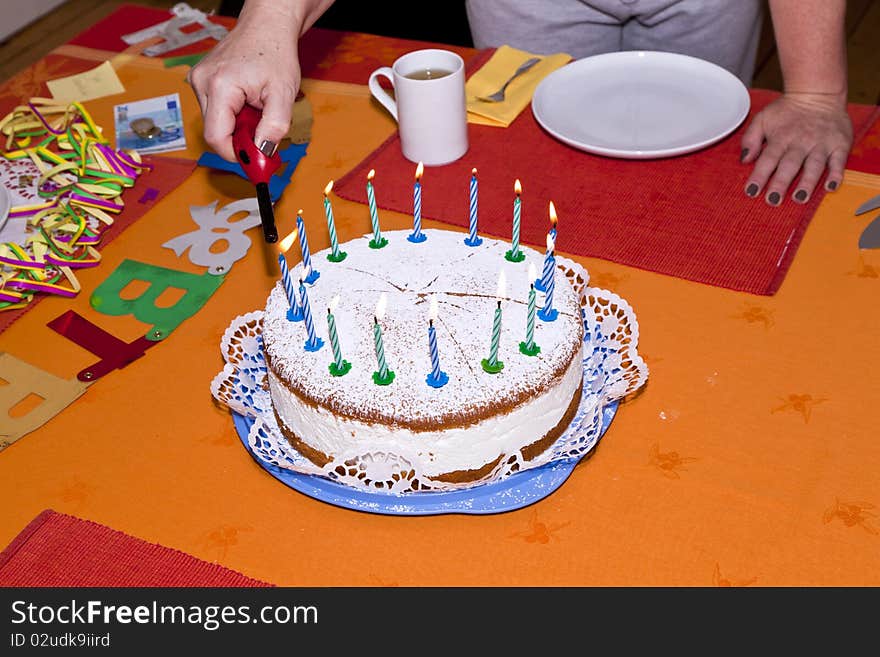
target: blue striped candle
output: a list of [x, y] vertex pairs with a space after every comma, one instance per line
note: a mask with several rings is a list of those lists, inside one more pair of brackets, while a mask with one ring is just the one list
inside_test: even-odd
[[429, 350], [432, 368], [430, 373], [427, 377], [426, 381], [429, 386], [436, 388], [440, 388], [448, 382], [449, 378], [447, 374], [440, 369], [439, 352], [434, 324], [438, 316], [438, 303], [436, 294], [432, 294], [430, 300], [429, 329], [428, 327]]
[[545, 293], [545, 300], [542, 309], [537, 313], [538, 317], [544, 321], [550, 322], [555, 320], [558, 315], [558, 311], [553, 308], [553, 299], [555, 284], [555, 257], [553, 254], [554, 246], [554, 238], [552, 234], [548, 234], [547, 239], [547, 252], [548, 256], [545, 260], [545, 267], [541, 281], [543, 290]]
[[[307, 331], [307, 340], [304, 347], [307, 351], [318, 351], [324, 344], [323, 340], [317, 337], [314, 324], [313, 318], [311, 313], [308, 295], [303, 279], [300, 280], [299, 292], [302, 303], [302, 309]], [[305, 269], [303, 273], [308, 273]]]
[[321, 274], [312, 268], [310, 252], [304, 223], [301, 208], [297, 213], [296, 221], [299, 238], [299, 242], [302, 255], [302, 263], [303, 271], [309, 272], [304, 281], [309, 284], [313, 284]]
[[555, 267], [555, 258], [554, 254], [555, 244], [555, 239], [552, 233], [548, 233], [546, 240], [547, 246], [547, 250], [545, 256], [541, 278], [535, 281], [535, 289], [546, 292], [549, 281], [552, 278]]
[[301, 321], [303, 318], [299, 300], [287, 262], [284, 254], [290, 247], [296, 237], [295, 232], [283, 239], [280, 243], [281, 252], [278, 256], [278, 260], [282, 278], [282, 282], [289, 305], [287, 315], [288, 321]]
[[477, 169], [473, 167], [469, 190], [469, 236], [464, 241], [466, 245], [474, 247], [478, 246], [482, 243], [482, 239], [478, 237], [478, 192]]
[[407, 237], [407, 240], [413, 243], [419, 243], [424, 242], [428, 237], [421, 232], [421, 202], [422, 188], [420, 180], [424, 170], [423, 162], [419, 162], [416, 170], [415, 177], [413, 203], [413, 233]]

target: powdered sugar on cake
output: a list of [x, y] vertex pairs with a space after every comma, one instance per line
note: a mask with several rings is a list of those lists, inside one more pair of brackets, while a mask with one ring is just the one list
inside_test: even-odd
[[[560, 383], [569, 371], [575, 352], [580, 353], [582, 330], [580, 297], [560, 270], [555, 277], [554, 306], [560, 314], [556, 322], [535, 321], [535, 340], [542, 352], [533, 358], [520, 353], [519, 344], [525, 340], [530, 261], [540, 273], [545, 254], [521, 246], [527, 257], [522, 263], [511, 263], [503, 257], [510, 244], [484, 237], [480, 247], [468, 247], [463, 243], [464, 233], [426, 229], [427, 241], [418, 245], [406, 241], [408, 230], [384, 233], [390, 244], [380, 250], [368, 247], [371, 234], [340, 246], [348, 255], [340, 264], [326, 261], [327, 250], [312, 255], [312, 265], [321, 275], [307, 291], [317, 333], [326, 343], [317, 353], [303, 349], [307, 336], [305, 323], [287, 320], [288, 301], [280, 280], [269, 295], [264, 318], [263, 341], [271, 368], [302, 399], [342, 416], [425, 431], [437, 426], [465, 426], [514, 407]], [[504, 369], [496, 375], [485, 372], [479, 362], [488, 357], [499, 273], [503, 268], [507, 281], [499, 353]], [[388, 367], [395, 372], [395, 380], [388, 386], [375, 385], [371, 374], [378, 369], [374, 346], [373, 324], [376, 305], [383, 291], [388, 297], [388, 309], [381, 324]], [[431, 367], [428, 343], [429, 295], [436, 293], [440, 308], [436, 327], [441, 369], [449, 375], [449, 383], [438, 389], [425, 383]], [[338, 294], [341, 300], [334, 313], [343, 358], [353, 364], [350, 372], [340, 377], [331, 376], [328, 366], [333, 360], [326, 318], [331, 299]], [[297, 286], [302, 264], [290, 268]], [[537, 308], [544, 304], [544, 294], [537, 293]]]

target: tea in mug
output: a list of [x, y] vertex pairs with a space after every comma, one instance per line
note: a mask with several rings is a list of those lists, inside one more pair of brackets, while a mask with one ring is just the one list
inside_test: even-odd
[[442, 69], [430, 68], [425, 68], [414, 71], [405, 75], [406, 78], [416, 80], [429, 80], [442, 78], [451, 75], [452, 71]]

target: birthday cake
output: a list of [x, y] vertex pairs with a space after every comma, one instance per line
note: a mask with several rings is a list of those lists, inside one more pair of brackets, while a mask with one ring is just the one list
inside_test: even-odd
[[[426, 241], [412, 244], [406, 231], [386, 232], [387, 246], [372, 249], [370, 235], [338, 245], [346, 257], [328, 259], [329, 249], [311, 255], [311, 271], [298, 264], [271, 290], [262, 318], [262, 341], [272, 408], [280, 431], [297, 452], [320, 468], [333, 463], [339, 476], [358, 476], [359, 464], [370, 459], [375, 477], [377, 462], [388, 463], [387, 479], [421, 477], [409, 486], [416, 491], [442, 485], [470, 485], [491, 479], [496, 472], [515, 470], [545, 452], [571, 423], [581, 398], [583, 329], [581, 293], [555, 264], [551, 291], [529, 294], [536, 270], [540, 280], [546, 254], [521, 246], [525, 259], [515, 263], [504, 257], [511, 243], [483, 237], [480, 246], [465, 246], [461, 232], [425, 230]], [[376, 477], [375, 488], [392, 486]]]

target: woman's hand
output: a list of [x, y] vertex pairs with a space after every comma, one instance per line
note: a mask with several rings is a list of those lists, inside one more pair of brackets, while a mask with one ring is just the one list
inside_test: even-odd
[[765, 202], [774, 206], [779, 205], [795, 180], [791, 198], [796, 202], [806, 204], [826, 170], [825, 188], [832, 192], [840, 185], [853, 139], [852, 125], [846, 110], [846, 98], [839, 95], [795, 93], [783, 95], [756, 115], [744, 134], [742, 140], [743, 163], [756, 163], [744, 190], [747, 195], [754, 197], [764, 191]]
[[246, 103], [262, 110], [262, 119], [256, 129], [255, 144], [268, 155], [286, 135], [289, 129], [293, 104], [301, 79], [297, 48], [298, 28], [292, 16], [280, 7], [276, 9], [271, 4], [253, 8], [250, 13], [243, 12], [235, 28], [203, 59], [191, 70], [187, 78], [198, 98], [204, 121], [204, 137], [209, 146], [225, 159], [235, 161], [231, 137], [234, 129], [236, 116]]

